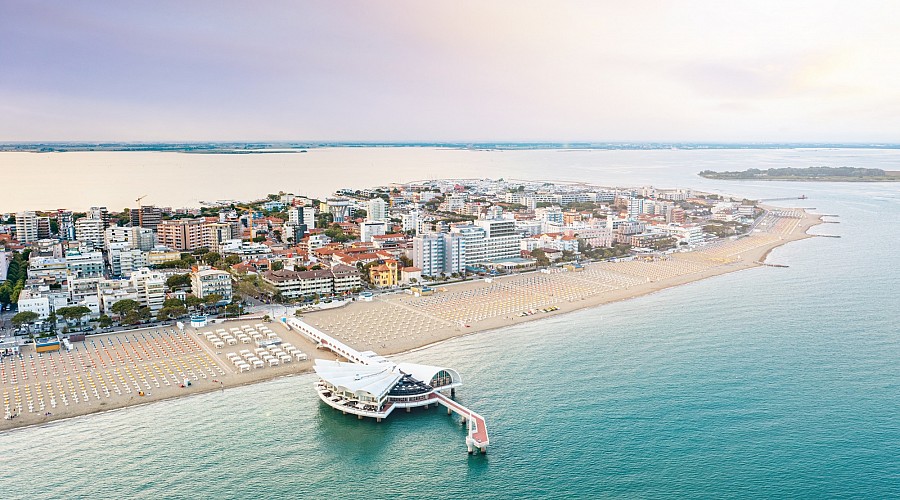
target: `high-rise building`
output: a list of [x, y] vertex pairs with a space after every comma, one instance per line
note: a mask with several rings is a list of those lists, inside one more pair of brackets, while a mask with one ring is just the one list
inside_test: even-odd
[[16, 212], [16, 237], [19, 242], [24, 243], [29, 243], [37, 241], [39, 239], [38, 232], [38, 220], [39, 218], [34, 211]]
[[188, 219], [166, 220], [161, 222], [157, 227], [157, 235], [159, 244], [163, 245], [175, 250], [184, 251], [188, 251], [203, 247], [204, 243], [203, 227], [205, 220], [201, 218], [196, 219]]
[[419, 218], [420, 213], [416, 210], [412, 210], [407, 214], [403, 214], [401, 218], [402, 220], [402, 230], [406, 232], [411, 231], [418, 234]]
[[162, 308], [166, 293], [165, 276], [161, 273], [146, 268], [142, 268], [133, 272], [131, 278], [131, 282], [137, 293], [137, 299], [141, 306], [150, 308], [151, 312], [155, 312]]
[[87, 218], [101, 220], [103, 223], [103, 228], [104, 230], [110, 226], [110, 218], [109, 213], [106, 207], [91, 207], [87, 214]]
[[51, 237], [50, 218], [45, 216], [37, 218], [38, 230], [38, 238], [39, 240], [52, 238]]
[[104, 237], [104, 247], [109, 250], [112, 244], [117, 243], [127, 243], [129, 248], [147, 251], [151, 250], [156, 244], [156, 239], [152, 229], [130, 226], [112, 226], [106, 229]]
[[307, 225], [308, 229], [312, 229], [316, 228], [316, 215], [314, 206], [308, 205], [303, 207], [303, 219], [302, 224]]
[[138, 226], [156, 230], [162, 219], [162, 211], [160, 208], [150, 205], [130, 210], [131, 226]]
[[75, 235], [77, 240], [92, 248], [102, 248], [104, 241], [104, 231], [102, 219], [82, 218], [75, 221]]
[[367, 204], [367, 220], [376, 222], [381, 221], [387, 221], [387, 204], [382, 197], [377, 197], [369, 200]]
[[59, 209], [56, 214], [56, 218], [59, 238], [67, 241], [76, 239], [75, 234], [74, 221], [72, 212], [64, 209]]
[[636, 218], [640, 215], [644, 213], [644, 199], [640, 198], [630, 198], [628, 201], [628, 212], [630, 218]]
[[219, 222], [211, 223], [207, 222], [202, 225], [202, 245], [209, 249], [210, 252], [214, 252], [221, 253], [221, 245], [225, 242], [236, 237], [232, 233], [232, 225], [227, 222]]
[[443, 274], [464, 273], [466, 264], [467, 240], [462, 234], [454, 233], [432, 233], [413, 237], [413, 261], [415, 266], [421, 269], [422, 275], [437, 276]]
[[465, 252], [465, 264], [470, 266], [503, 259], [515, 258], [520, 256], [520, 241], [521, 237], [516, 231], [514, 220], [500, 219], [479, 219], [473, 224], [458, 225], [451, 230], [452, 233], [461, 235], [466, 241]]

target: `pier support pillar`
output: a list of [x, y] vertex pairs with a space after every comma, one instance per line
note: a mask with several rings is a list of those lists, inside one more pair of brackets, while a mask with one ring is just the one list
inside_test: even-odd
[[486, 454], [486, 447], [481, 447], [480, 450], [482, 454]]
[[449, 406], [447, 409], [447, 414], [450, 415], [452, 414], [451, 408]]
[[461, 419], [461, 423], [463, 424], [467, 423], [465, 422], [467, 421], [465, 416], [462, 416]]
[[380, 423], [382, 419], [379, 417], [377, 417], [376, 420], [377, 423]]
[[346, 415], [346, 411], [342, 410], [342, 415]]
[[455, 397], [455, 388], [451, 388], [451, 397]]
[[362, 420], [363, 418], [363, 416], [361, 415], [356, 415], [358, 416], [358, 420]]
[[406, 407], [406, 412], [409, 413], [411, 412], [411, 408], [410, 407]]

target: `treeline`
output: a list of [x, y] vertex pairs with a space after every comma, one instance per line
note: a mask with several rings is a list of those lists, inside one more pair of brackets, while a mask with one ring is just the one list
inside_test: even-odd
[[777, 178], [808, 178], [831, 177], [882, 177], [886, 175], [885, 170], [874, 168], [842, 167], [826, 167], [791, 168], [771, 168], [763, 170], [753, 168], [742, 171], [735, 171], [717, 172], [709, 170], [702, 171], [699, 175], [703, 177], [719, 179], [751, 179], [764, 177]]
[[0, 288], [0, 303], [5, 304], [13, 304], [17, 303], [20, 294], [24, 287], [27, 278], [28, 264], [28, 255], [31, 250], [26, 250], [21, 253], [13, 253], [7, 271], [7, 278]]

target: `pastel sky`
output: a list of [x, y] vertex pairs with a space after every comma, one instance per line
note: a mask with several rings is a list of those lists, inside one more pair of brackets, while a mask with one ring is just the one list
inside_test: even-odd
[[900, 2], [892, 1], [557, 1], [87, 1], [83, 2], [0, 0], [0, 141], [116, 140], [123, 141], [228, 140], [458, 141], [824, 141], [900, 142]]

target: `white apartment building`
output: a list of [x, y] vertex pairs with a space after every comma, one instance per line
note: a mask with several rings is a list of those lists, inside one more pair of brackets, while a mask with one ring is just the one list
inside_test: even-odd
[[212, 294], [217, 294], [223, 296], [222, 301], [226, 303], [230, 303], [232, 299], [232, 279], [230, 273], [205, 266], [202, 266], [196, 270], [191, 272], [192, 291], [195, 296], [201, 299]]
[[334, 276], [330, 270], [294, 271], [280, 270], [282, 271], [269, 271], [262, 274], [263, 280], [277, 288], [283, 297], [288, 298], [295, 298], [315, 294], [331, 294], [334, 290]]
[[579, 251], [579, 244], [577, 240], [574, 236], [567, 236], [557, 233], [552, 234], [543, 234], [533, 238], [525, 238], [520, 241], [520, 249], [530, 251], [537, 249], [551, 249], [561, 251], [568, 251], [576, 253]]
[[223, 255], [236, 255], [243, 261], [259, 259], [269, 259], [272, 255], [272, 249], [262, 243], [244, 242], [238, 239], [234, 239], [223, 243], [220, 248]]
[[62, 282], [66, 280], [68, 273], [66, 262], [66, 258], [40, 257], [30, 257], [28, 267], [28, 278], [53, 279], [58, 282]]
[[112, 243], [128, 243], [130, 248], [148, 251], [152, 249], [155, 245], [155, 236], [152, 229], [148, 228], [127, 226], [111, 226], [106, 229], [104, 233], [104, 248], [109, 250]]
[[360, 224], [360, 238], [362, 242], [371, 242], [373, 236], [386, 234], [387, 223], [380, 221], [367, 221]]
[[166, 293], [165, 276], [161, 273], [146, 268], [142, 268], [132, 273], [131, 280], [133, 286], [136, 291], [138, 297], [137, 301], [144, 307], [149, 307], [151, 311], [155, 313], [162, 308]]
[[15, 217], [16, 237], [19, 242], [24, 243], [29, 243], [37, 241], [39, 239], [38, 228], [38, 220], [39, 218], [34, 211], [23, 211], [21, 212], [17, 212]]
[[401, 216], [402, 226], [402, 230], [405, 232], [409, 231], [418, 232], [419, 220], [420, 213], [416, 209], [408, 213]]
[[517, 233], [514, 220], [500, 219], [477, 219], [474, 224], [458, 225], [451, 230], [451, 234], [460, 234], [465, 241], [465, 266], [471, 266], [502, 259], [517, 258], [521, 255], [520, 248], [520, 243], [521, 236]]
[[102, 248], [104, 243], [105, 231], [103, 219], [82, 218], [75, 221], [75, 235], [77, 240], [93, 248]]
[[98, 251], [88, 252], [83, 253], [75, 251], [76, 252], [68, 252], [65, 259], [68, 273], [80, 278], [85, 277], [99, 277], [104, 275], [105, 269], [104, 261], [102, 252]]
[[112, 243], [108, 252], [110, 269], [110, 273], [112, 276], [128, 278], [135, 271], [150, 265], [148, 258], [149, 253], [138, 249], [130, 248], [128, 243], [123, 242], [119, 243]]
[[18, 312], [35, 312], [42, 320], [48, 318], [51, 311], [50, 301], [48, 297], [42, 294], [34, 292], [29, 289], [25, 289], [20, 292], [17, 304]]
[[701, 243], [703, 240], [703, 232], [701, 227], [696, 225], [665, 224], [667, 225], [658, 225], [650, 226], [653, 230], [676, 238], [690, 245], [695, 245]]
[[234, 238], [232, 225], [227, 222], [222, 222], [208, 223], [203, 224], [201, 229], [202, 233], [202, 244], [211, 252], [221, 253], [222, 245], [226, 242]]
[[367, 221], [372, 221], [379, 222], [388, 220], [387, 209], [387, 203], [380, 196], [369, 200], [367, 204]]
[[414, 237], [412, 255], [414, 266], [420, 268], [422, 275], [431, 276], [439, 276], [443, 274], [464, 273], [466, 264], [467, 240], [463, 234], [453, 233], [430, 233]]

